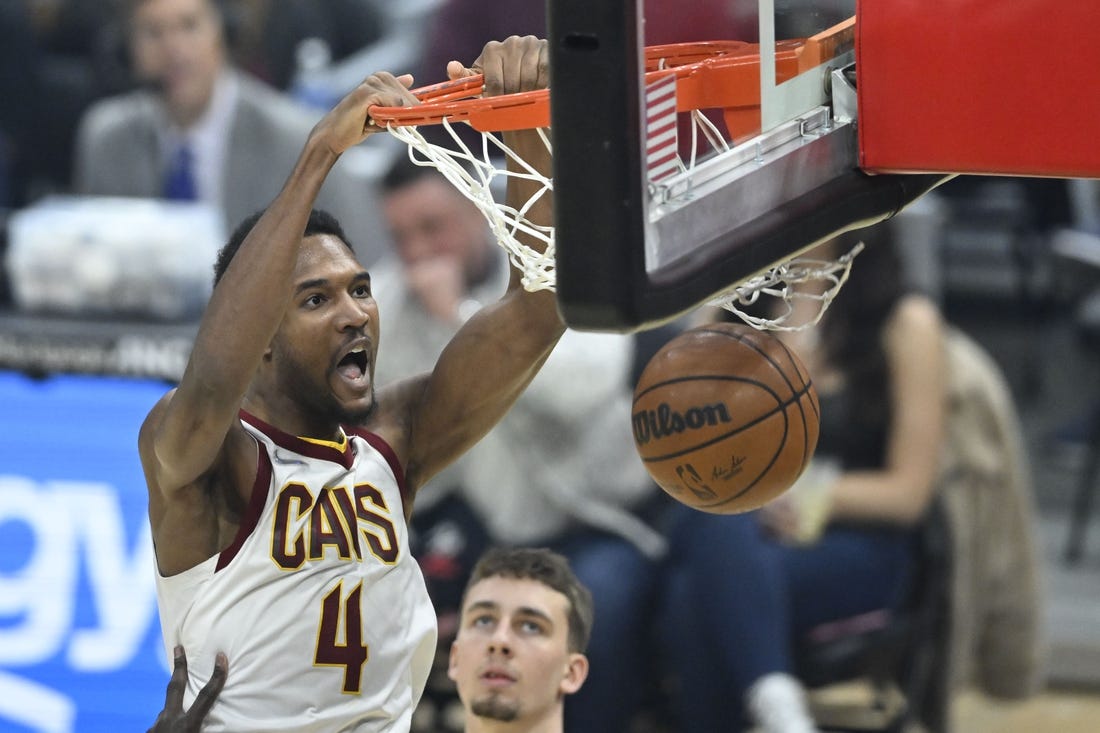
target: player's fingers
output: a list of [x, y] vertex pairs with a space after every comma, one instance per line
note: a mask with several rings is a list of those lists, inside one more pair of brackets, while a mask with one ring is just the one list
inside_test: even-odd
[[521, 91], [545, 88], [549, 81], [549, 55], [547, 41], [531, 36], [523, 38], [521, 78], [519, 83]]
[[545, 40], [540, 43], [538, 59], [537, 77], [536, 88], [541, 89], [550, 87], [550, 67], [549, 48], [548, 44]]
[[384, 128], [376, 124], [369, 112], [370, 107], [407, 107], [420, 104], [419, 100], [410, 90], [415, 78], [410, 74], [404, 74], [396, 76], [387, 72], [377, 72], [366, 79], [359, 87], [363, 95], [359, 103], [367, 105], [368, 113], [363, 126], [363, 133], [371, 133], [380, 131]]
[[218, 653], [215, 660], [215, 665], [210, 679], [197, 695], [186, 715], [188, 723], [201, 723], [213, 705], [225, 684], [228, 666], [227, 656], [223, 653]]
[[453, 81], [475, 75], [480, 73], [477, 69], [469, 68], [457, 60], [452, 60], [447, 65], [446, 69], [448, 80]]
[[165, 712], [171, 712], [182, 710], [182, 703], [188, 675], [186, 657], [182, 646], [175, 646], [174, 651], [174, 665], [173, 672], [167, 687], [165, 702]]
[[504, 43], [495, 41], [487, 43], [482, 53], [471, 67], [483, 75], [483, 96], [496, 96], [504, 93]]
[[534, 36], [511, 36], [503, 42], [501, 50], [502, 93], [512, 93], [531, 90], [537, 88], [539, 77], [540, 59], [544, 42]]
[[417, 98], [409, 91], [415, 78], [410, 74], [394, 75], [388, 72], [377, 72], [366, 79], [361, 86], [368, 99], [368, 104], [384, 106], [407, 106], [418, 103]]

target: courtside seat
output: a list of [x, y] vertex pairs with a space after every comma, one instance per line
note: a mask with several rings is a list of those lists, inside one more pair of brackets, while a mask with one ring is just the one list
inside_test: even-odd
[[929, 733], [941, 733], [947, 729], [948, 686], [946, 658], [948, 633], [951, 546], [950, 529], [939, 499], [933, 503], [920, 529], [920, 561], [910, 600], [900, 611], [882, 609], [819, 626], [796, 643], [796, 673], [810, 691], [811, 706], [817, 723], [825, 732], [876, 731], [883, 733], [900, 733], [916, 721]]

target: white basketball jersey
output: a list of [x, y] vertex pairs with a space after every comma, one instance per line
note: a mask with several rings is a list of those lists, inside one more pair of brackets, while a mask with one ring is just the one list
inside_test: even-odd
[[242, 422], [260, 445], [257, 478], [236, 539], [225, 551], [174, 577], [157, 577], [158, 604], [168, 659], [176, 643], [185, 647], [190, 675], [184, 706], [188, 706], [212, 672], [216, 652], [225, 651], [229, 661], [228, 679], [202, 730], [207, 731], [333, 733], [342, 731], [398, 733], [410, 730], [412, 712], [422, 693], [436, 648], [436, 619], [418, 564], [410, 554], [403, 512], [404, 474], [390, 447], [373, 433], [352, 432], [342, 449], [290, 436], [242, 412]]

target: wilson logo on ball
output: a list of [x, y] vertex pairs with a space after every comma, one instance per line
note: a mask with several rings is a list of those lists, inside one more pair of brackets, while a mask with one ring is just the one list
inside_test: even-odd
[[670, 496], [688, 506], [711, 513], [732, 514], [757, 509], [788, 489], [803, 471], [815, 451], [820, 425], [820, 405], [807, 369], [795, 353], [777, 337], [742, 324], [712, 323], [681, 332], [654, 353], [635, 383], [631, 418], [636, 450], [651, 478]]
[[657, 440], [689, 430], [712, 427], [720, 423], [732, 423], [724, 402], [697, 407], [691, 407], [682, 413], [675, 411], [666, 403], [660, 403], [655, 410], [643, 410], [633, 413], [632, 417], [634, 438], [638, 445], [644, 445], [653, 440]]

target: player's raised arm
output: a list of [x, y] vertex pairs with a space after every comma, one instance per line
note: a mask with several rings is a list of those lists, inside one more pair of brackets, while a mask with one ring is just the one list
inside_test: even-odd
[[[502, 418], [539, 369], [566, 328], [558, 314], [553, 291], [528, 292], [519, 284], [519, 272], [513, 271], [508, 290], [499, 301], [482, 309], [464, 325], [444, 350], [418, 404], [414, 404], [410, 417], [406, 475], [410, 486], [416, 488], [480, 439]], [[514, 93], [548, 86], [548, 55], [545, 41], [531, 37], [514, 37], [487, 45], [471, 71], [483, 73], [485, 94]], [[549, 151], [533, 129], [506, 133], [505, 143], [547, 177], [551, 174]], [[509, 176], [507, 195], [512, 206], [520, 209], [538, 187], [538, 183]], [[534, 223], [550, 225], [552, 212], [549, 196], [542, 196], [526, 216]], [[452, 78], [465, 72], [453, 62], [447, 71]]]
[[215, 288], [201, 322], [188, 365], [177, 389], [156, 406], [143, 427], [140, 449], [153, 492], [167, 493], [193, 483], [213, 466], [231, 428], [236, 423], [243, 396], [282, 319], [291, 297], [291, 280], [306, 223], [325, 178], [341, 154], [376, 130], [367, 118], [367, 109], [374, 104], [399, 106], [416, 102], [407, 89], [413, 79], [381, 73], [373, 75], [347, 96], [315, 126], [282, 190], [250, 231]]

